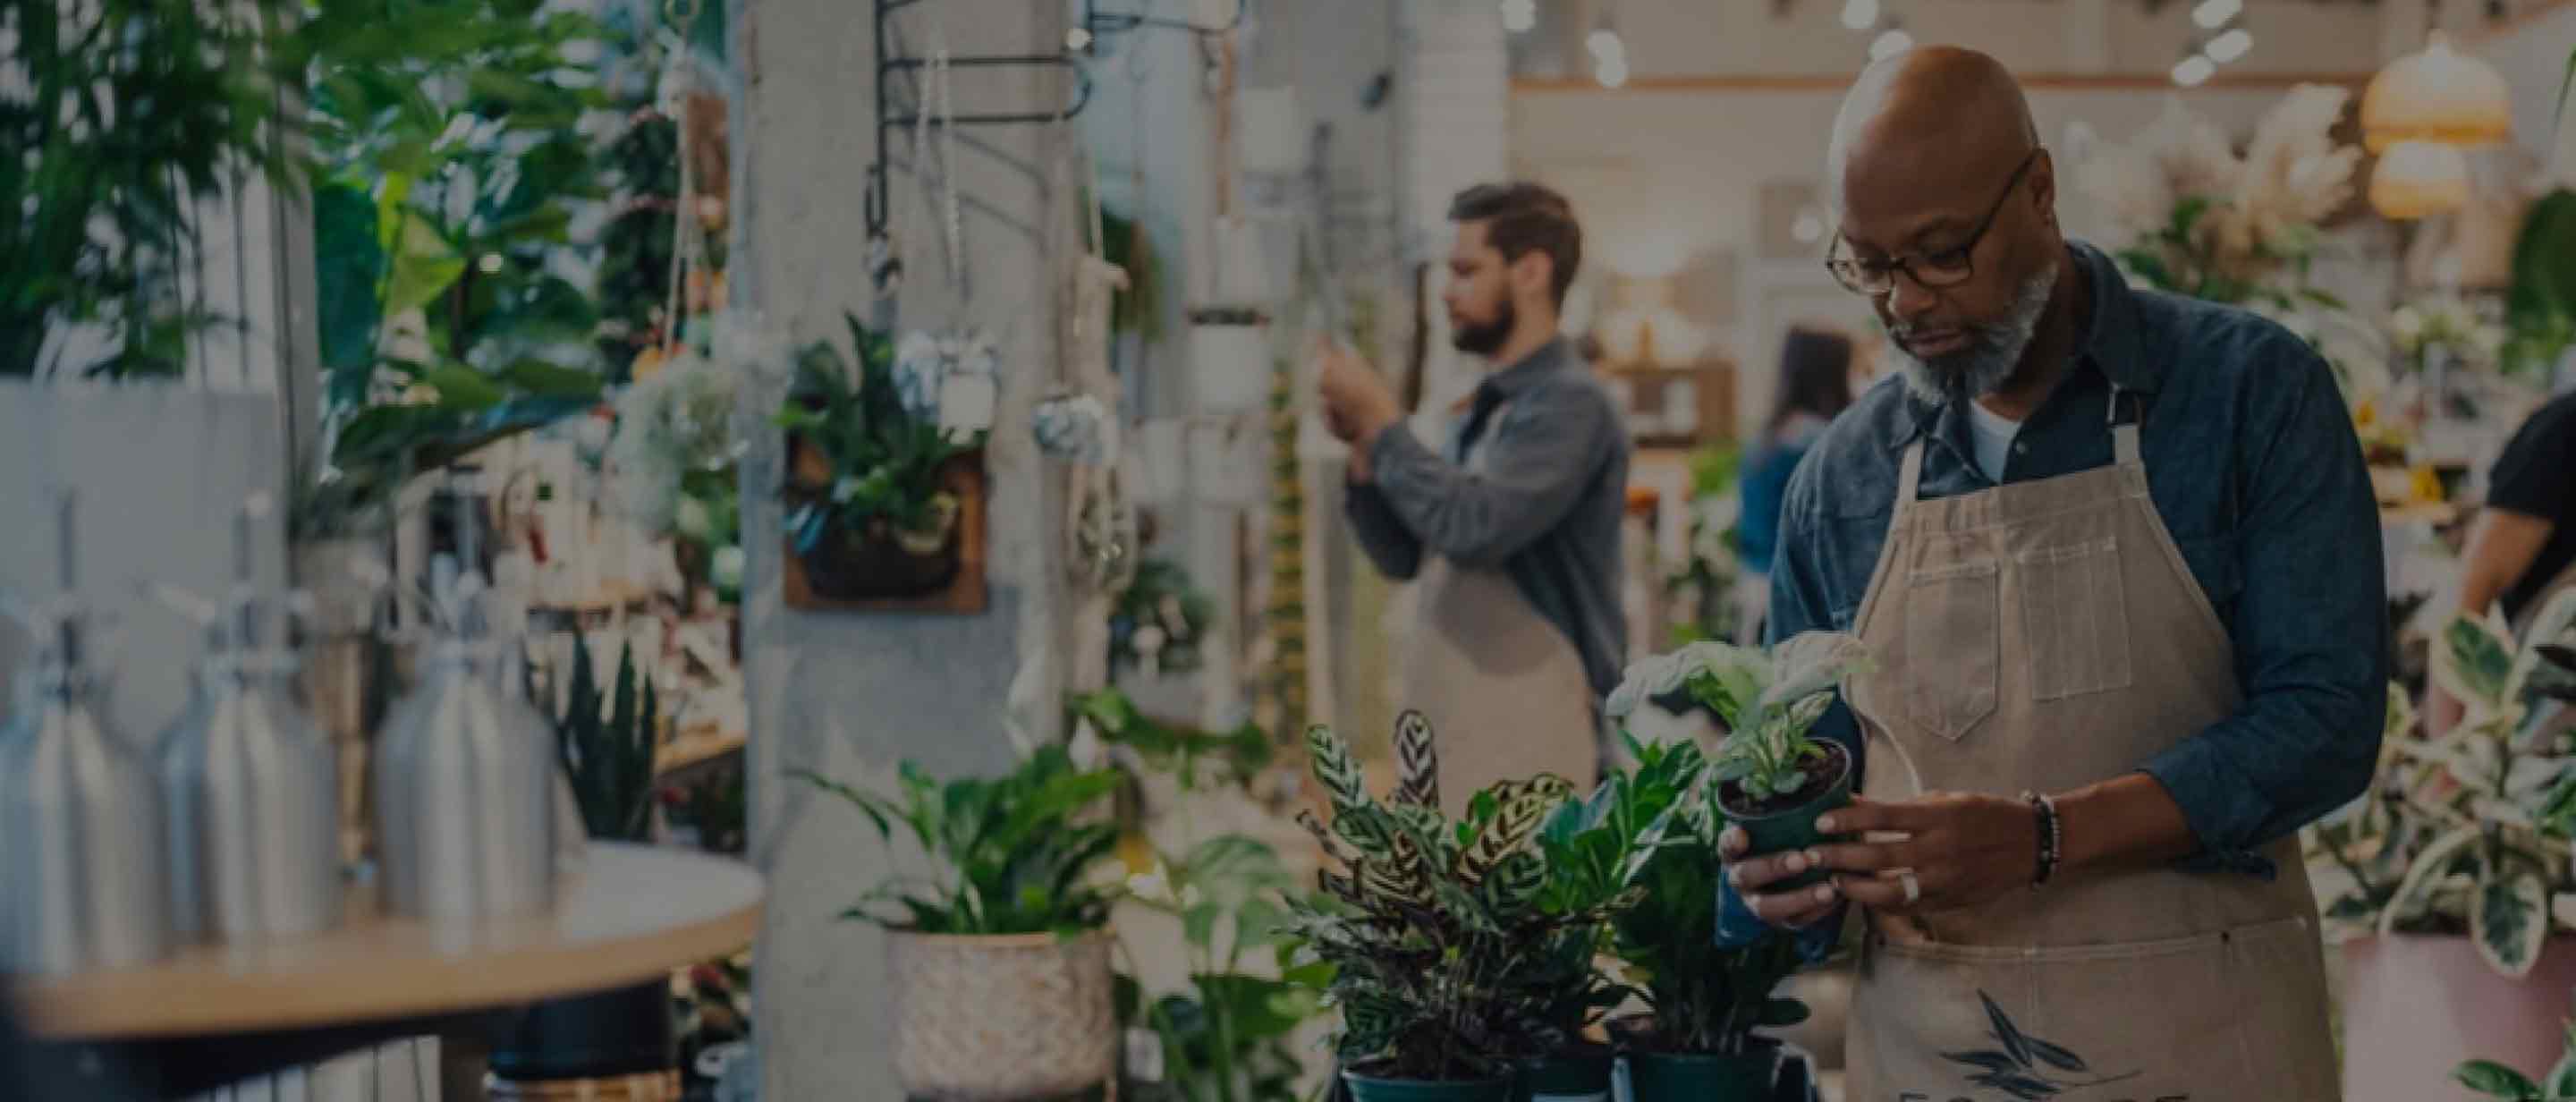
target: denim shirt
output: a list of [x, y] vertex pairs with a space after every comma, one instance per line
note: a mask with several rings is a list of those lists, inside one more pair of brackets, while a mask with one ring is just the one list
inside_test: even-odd
[[[2233, 714], [2137, 764], [2178, 802], [2199, 847], [2182, 868], [2270, 879], [2278, 871], [2256, 851], [2359, 795], [2375, 770], [2390, 670], [2382, 544], [2376, 502], [2354, 429], [2330, 369], [2310, 347], [2283, 328], [2250, 312], [2131, 288], [2108, 256], [2079, 243], [2070, 250], [2092, 279], [2088, 328], [2073, 369], [2020, 429], [2005, 467], [2005, 483], [2051, 478], [2112, 463], [2108, 405], [2114, 384], [2139, 407], [2143, 456], [2154, 506], [2230, 636], [2243, 702]], [[1873, 388], [1837, 420], [1794, 474], [1784, 503], [1768, 630], [1774, 642], [1809, 630], [1851, 631], [1889, 525], [1900, 457], [1918, 436], [1927, 439], [1920, 499], [1937, 499], [1993, 487], [1974, 462], [1965, 409], [1954, 403], [1926, 403], [1892, 376]], [[1721, 942], [1750, 941], [1762, 928], [1730, 890], [1721, 920]], [[1862, 743], [1848, 707], [1838, 700], [1816, 729], [1861, 757]], [[1835, 922], [1800, 937], [1813, 959], [1832, 947]]]

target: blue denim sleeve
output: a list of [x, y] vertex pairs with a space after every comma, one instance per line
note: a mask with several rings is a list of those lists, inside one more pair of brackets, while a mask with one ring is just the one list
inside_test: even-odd
[[2349, 801], [2368, 786], [2379, 752], [2390, 650], [2378, 512], [2354, 431], [2326, 365], [2301, 345], [2249, 392], [2238, 492], [2242, 504], [2234, 546], [2244, 584], [2229, 628], [2244, 701], [2234, 714], [2155, 756], [2142, 767], [2176, 800], [2202, 849], [2182, 862], [2185, 868], [2235, 871], [2268, 878], [2278, 870], [2255, 851]]
[[[1819, 581], [1814, 556], [1817, 545], [1814, 533], [1815, 502], [1812, 473], [1802, 469], [1791, 480], [1781, 506], [1778, 551], [1771, 577], [1772, 587], [1766, 636], [1773, 644], [1805, 631], [1833, 629], [1829, 600]], [[1772, 929], [1745, 905], [1735, 888], [1721, 880], [1717, 934], [1718, 945], [1731, 948], [1750, 944]], [[1843, 744], [1857, 764], [1863, 761], [1855, 718], [1839, 697], [1813, 729], [1814, 735], [1832, 738]], [[1839, 908], [1833, 917], [1795, 932], [1803, 960], [1815, 964], [1830, 954], [1838, 943], [1843, 914]]]

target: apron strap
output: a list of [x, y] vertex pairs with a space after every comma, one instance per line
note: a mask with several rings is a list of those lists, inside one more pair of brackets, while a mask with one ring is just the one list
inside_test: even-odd
[[1902, 457], [1897, 488], [1892, 509], [1892, 518], [1901, 518], [1914, 503], [1918, 495], [1925, 450], [1923, 441], [1919, 438], [1908, 446]]

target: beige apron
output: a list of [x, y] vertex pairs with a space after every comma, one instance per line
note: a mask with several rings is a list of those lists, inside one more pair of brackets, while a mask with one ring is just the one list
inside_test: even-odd
[[[1416, 585], [1417, 615], [1405, 668], [1405, 706], [1423, 712], [1437, 734], [1443, 811], [1462, 816], [1473, 793], [1499, 782], [1553, 773], [1588, 791], [1597, 770], [1597, 736], [1593, 694], [1580, 654], [1565, 633], [1543, 617], [1502, 570], [1461, 568], [1439, 556], [1427, 555]], [[1471, 471], [1480, 469], [1483, 449], [1471, 450], [1464, 465]]]
[[[1972, 909], [1920, 918], [1872, 915], [1854, 995], [1849, 1055], [1852, 1102], [2057, 1099], [2109, 1102], [2322, 1102], [2340, 1097], [2314, 904], [2294, 838], [2264, 847], [2277, 879], [2159, 867], [2075, 873]], [[1850, 699], [1873, 743], [1865, 793], [1880, 800], [1948, 790], [2003, 795], [2062, 791], [2119, 776], [2234, 710], [2241, 701], [2228, 636], [2153, 507], [2134, 425], [2115, 425], [2116, 463], [2094, 470], [1918, 503], [1923, 442], [1905, 452], [1888, 537], [1854, 629], [1871, 649], [1875, 669], [1850, 684]]]

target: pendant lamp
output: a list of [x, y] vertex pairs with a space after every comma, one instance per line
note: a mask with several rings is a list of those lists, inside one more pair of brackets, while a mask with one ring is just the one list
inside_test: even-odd
[[2443, 32], [2432, 32], [2425, 50], [2393, 61], [2373, 78], [2361, 99], [2360, 118], [2367, 150], [2381, 155], [2397, 143], [2415, 141], [2470, 146], [2501, 142], [2511, 137], [2511, 98], [2503, 77], [2484, 60], [2454, 51]]
[[2458, 146], [2429, 141], [2410, 140], [2391, 144], [2381, 156], [2369, 183], [2368, 198], [2381, 215], [2392, 220], [2414, 220], [2459, 209], [2468, 199], [2470, 184], [2465, 156]]

